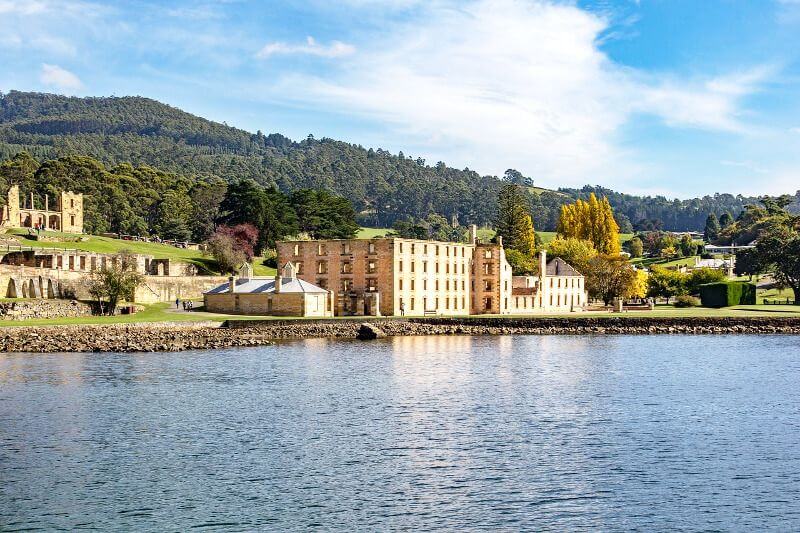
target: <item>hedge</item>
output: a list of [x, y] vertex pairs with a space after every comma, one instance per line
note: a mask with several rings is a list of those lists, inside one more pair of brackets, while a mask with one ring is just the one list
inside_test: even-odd
[[700, 294], [701, 302], [704, 307], [711, 307], [716, 308], [740, 305], [756, 305], [756, 287], [753, 283], [739, 282], [719, 282], [706, 284], [700, 286]]

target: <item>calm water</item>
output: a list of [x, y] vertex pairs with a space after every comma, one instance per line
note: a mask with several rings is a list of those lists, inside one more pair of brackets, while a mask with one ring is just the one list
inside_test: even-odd
[[800, 336], [538, 337], [402, 337], [378, 343], [311, 340], [264, 348], [161, 354], [0, 354], [0, 530], [31, 528], [175, 530], [204, 527], [226, 530], [374, 529], [700, 530], [800, 531]]

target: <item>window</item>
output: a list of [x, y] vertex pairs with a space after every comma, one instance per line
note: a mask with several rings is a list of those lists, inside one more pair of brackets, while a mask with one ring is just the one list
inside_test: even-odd
[[446, 263], [445, 268], [446, 266], [445, 273], [450, 273], [450, 264], [448, 263]]
[[550, 286], [552, 289], [553, 285], [553, 280], [554, 279], [550, 278]]
[[415, 261], [412, 260], [410, 263], [410, 270], [413, 274], [415, 271]]
[[427, 301], [427, 297], [424, 297], [423, 300], [423, 310], [427, 310], [428, 308]]
[[349, 254], [351, 253], [350, 244], [349, 242], [345, 242], [341, 244], [342, 248], [342, 254]]
[[446, 280], [445, 285], [445, 290], [448, 291], [450, 290], [450, 287], [449, 280]]
[[484, 310], [490, 311], [492, 308], [492, 298], [490, 297], [486, 298], [484, 298]]
[[323, 278], [317, 278], [316, 283], [319, 287], [323, 288], [327, 288], [327, 279]]
[[484, 274], [490, 274], [492, 273], [491, 268], [491, 264], [489, 263], [484, 263], [483, 268], [484, 266]]
[[403, 253], [403, 244], [401, 241], [399, 244], [399, 252], [402, 253]]
[[560, 288], [561, 288], [561, 281], [560, 277], [557, 281], [557, 287]]
[[373, 254], [375, 253], [376, 249], [375, 244], [374, 242], [370, 242], [368, 245], [368, 253]]
[[319, 244], [318, 245], [318, 255], [323, 256], [321, 255], [326, 255], [326, 248], [325, 244], [321, 243]]
[[341, 264], [341, 273], [344, 274], [351, 274], [352, 272], [352, 265], [350, 261], [343, 261]]
[[450, 309], [449, 303], [449, 299], [447, 298], [445, 298], [445, 309]]
[[508, 298], [505, 298], [504, 301], [504, 309], [507, 310], [508, 308]]
[[367, 269], [368, 273], [372, 273], [376, 272], [376, 262], [371, 260], [369, 262], [368, 260]]
[[326, 274], [327, 272], [327, 261], [318, 261], [317, 264], [317, 273], [320, 274]]
[[427, 273], [427, 261], [424, 261], [422, 262], [423, 272]]
[[[440, 252], [439, 247], [439, 245], [436, 245], [435, 248], [435, 254], [438, 256]], [[438, 305], [437, 306], [438, 308]]]
[[462, 279], [461, 284], [461, 290], [464, 291], [466, 290], [465, 285], [465, 280]]
[[466, 264], [462, 263], [461, 268], [461, 274], [464, 275], [465, 273], [465, 265]]
[[367, 287], [367, 291], [372, 292], [378, 291], [377, 290], [377, 279], [375, 278], [367, 278], [366, 281]]
[[[73, 208], [74, 208], [74, 199], [70, 199], [70, 207]], [[72, 222], [74, 225], [74, 217], [72, 217], [73, 222]]]
[[303, 272], [303, 263], [301, 262], [297, 262], [295, 263], [297, 268], [296, 273], [298, 274], [302, 274]]
[[465, 309], [466, 307], [466, 301], [464, 297], [462, 297], [461, 301], [461, 305], [462, 309]]
[[398, 264], [398, 270], [399, 272], [403, 272], [403, 262], [401, 259]]
[[437, 261], [435, 264], [435, 273], [439, 273], [439, 264]]
[[435, 309], [439, 310], [439, 298], [437, 298], [439, 297], [435, 298]]
[[493, 258], [492, 257], [492, 252], [490, 249], [486, 249], [484, 253], [484, 258], [489, 259]]
[[299, 244], [295, 244], [294, 247], [293, 255], [297, 256], [300, 255], [300, 248]]
[[508, 282], [506, 279], [504, 282], [504, 290], [507, 291], [508, 291]]
[[438, 291], [439, 289], [439, 280], [437, 280], [439, 279], [435, 280], [435, 290]]
[[415, 245], [413, 242], [411, 245], [411, 254], [414, 254], [415, 252]]
[[445, 254], [448, 258], [450, 255], [450, 248], [449, 246], [445, 246]]
[[398, 286], [399, 290], [403, 290], [403, 279], [399, 279], [398, 282]]
[[75, 224], [75, 217], [76, 216], [72, 215], [70, 217], [70, 223], [73, 227]]
[[410, 290], [415, 290], [415, 281], [416, 280], [412, 279], [410, 281]]
[[412, 296], [412, 298], [410, 298], [410, 310], [412, 310], [413, 311], [415, 307], [415, 300]]
[[428, 253], [428, 245], [426, 244], [424, 245], [423, 246], [423, 253], [426, 254]]
[[427, 280], [425, 279], [423, 279], [423, 290], [427, 290]]
[[492, 290], [492, 282], [489, 280], [484, 280], [484, 291], [486, 291], [487, 292]]
[[348, 292], [351, 290], [352, 286], [352, 280], [348, 279], [342, 279], [340, 284], [342, 293], [343, 292]]

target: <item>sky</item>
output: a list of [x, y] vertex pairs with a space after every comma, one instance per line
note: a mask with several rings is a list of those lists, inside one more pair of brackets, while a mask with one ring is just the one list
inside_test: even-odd
[[598, 184], [625, 192], [685, 198], [725, 191], [749, 195], [793, 193], [800, 188], [800, 0], [356, 0], [252, 1], [222, 0], [98, 2], [78, 0], [0, 0], [0, 91], [33, 90], [81, 96], [136, 95], [150, 97], [204, 117], [251, 131], [278, 132], [299, 141], [310, 134], [391, 151], [497, 176], [514, 167], [540, 186], [552, 188]]

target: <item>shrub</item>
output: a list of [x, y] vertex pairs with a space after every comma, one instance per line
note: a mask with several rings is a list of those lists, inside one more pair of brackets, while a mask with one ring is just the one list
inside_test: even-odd
[[675, 307], [682, 308], [695, 307], [699, 305], [700, 301], [696, 298], [692, 296], [688, 295], [681, 295], [676, 298], [674, 305]]
[[756, 287], [754, 284], [742, 282], [722, 282], [706, 284], [700, 286], [700, 294], [702, 305], [706, 307], [725, 307], [739, 305], [754, 305], [756, 302]]

